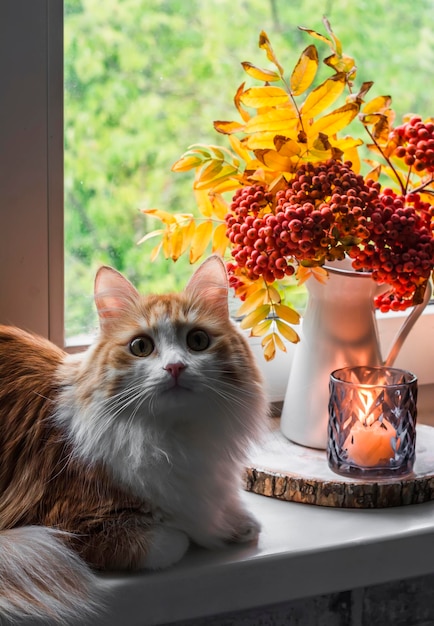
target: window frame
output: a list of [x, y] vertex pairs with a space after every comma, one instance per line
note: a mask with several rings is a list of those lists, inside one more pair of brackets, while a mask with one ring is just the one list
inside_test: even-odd
[[48, 337], [60, 346], [64, 345], [63, 298], [64, 289], [63, 278], [63, 0], [3, 0], [0, 10], [0, 74], [2, 78], [0, 141], [2, 160], [0, 171], [1, 226], [0, 233], [0, 322], [22, 327]]
[[[0, 9], [0, 73], [4, 90], [0, 106], [0, 148], [2, 159], [0, 171], [0, 323], [12, 324], [39, 333], [64, 348], [64, 248], [63, 225], [64, 198], [63, 187], [63, 0], [3, 0]], [[430, 306], [419, 320], [407, 339], [395, 365], [416, 371], [421, 384], [434, 383], [434, 368], [431, 363], [434, 352], [434, 307]], [[379, 327], [384, 354], [406, 314], [379, 315]]]

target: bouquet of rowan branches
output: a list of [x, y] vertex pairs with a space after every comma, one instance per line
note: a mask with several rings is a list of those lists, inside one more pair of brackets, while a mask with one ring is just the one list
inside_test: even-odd
[[[434, 266], [434, 244], [432, 218], [434, 211], [434, 119], [422, 120], [418, 115], [408, 115], [396, 126], [390, 96], [366, 97], [373, 83], [365, 82], [355, 89], [356, 64], [354, 59], [343, 53], [340, 41], [324, 17], [327, 36], [302, 27], [310, 37], [326, 43], [331, 52], [323, 61], [330, 71], [330, 77], [315, 85], [319, 61], [318, 48], [312, 43], [303, 50], [291, 72], [287, 74], [278, 59], [265, 32], [260, 32], [259, 43], [272, 67], [261, 68], [244, 61], [241, 66], [250, 78], [261, 83], [248, 87], [243, 83], [236, 92], [234, 100], [240, 121], [214, 121], [214, 130], [227, 136], [230, 147], [196, 144], [191, 146], [172, 167], [174, 172], [195, 171], [193, 187], [199, 213], [174, 214], [157, 209], [144, 209], [144, 213], [162, 220], [164, 228], [147, 234], [141, 241], [157, 235], [161, 238], [151, 254], [155, 258], [161, 251], [174, 261], [188, 251], [192, 264], [210, 250], [226, 257], [230, 283], [242, 303], [238, 314], [245, 316], [241, 324], [255, 336], [261, 336], [266, 360], [274, 357], [276, 348], [285, 349], [282, 337], [293, 342], [299, 341], [294, 327], [300, 316], [285, 300], [288, 282], [302, 283], [308, 279], [327, 281], [327, 264], [349, 257], [355, 270], [371, 272], [373, 279], [390, 287], [375, 303], [383, 311], [400, 310], [421, 302]], [[359, 121], [366, 139], [341, 134], [355, 120]], [[371, 158], [360, 159], [362, 145], [373, 154]], [[369, 169], [364, 176], [361, 172], [362, 164]]]

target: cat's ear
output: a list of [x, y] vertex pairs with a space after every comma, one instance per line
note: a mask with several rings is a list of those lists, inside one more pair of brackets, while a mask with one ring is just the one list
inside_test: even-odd
[[226, 318], [229, 318], [228, 302], [228, 280], [226, 268], [224, 261], [218, 255], [212, 255], [200, 265], [191, 278], [184, 292], [191, 294], [196, 298], [206, 302], [211, 305], [215, 312]]
[[108, 266], [102, 266], [98, 271], [95, 278], [94, 295], [97, 311], [102, 325], [116, 317], [126, 308], [127, 304], [137, 299], [139, 295], [134, 286], [120, 273], [116, 270]]

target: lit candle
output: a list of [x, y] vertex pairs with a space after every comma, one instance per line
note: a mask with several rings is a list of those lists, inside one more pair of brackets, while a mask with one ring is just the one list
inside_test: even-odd
[[395, 455], [396, 445], [399, 445], [399, 441], [394, 445], [392, 441], [396, 440], [396, 430], [382, 414], [382, 403], [377, 403], [375, 394], [372, 390], [361, 388], [356, 395], [358, 419], [353, 426], [345, 442], [344, 446], [347, 450], [349, 460], [362, 467], [372, 467], [383, 464], [387, 464]]
[[[391, 458], [394, 458], [395, 452], [392, 441], [396, 440], [396, 430], [385, 418], [381, 422], [377, 420], [370, 425], [365, 425], [360, 421], [355, 423], [344, 444], [348, 454], [348, 459], [359, 466], [366, 467], [372, 467], [383, 464], [387, 464]], [[396, 444], [396, 448], [399, 448], [399, 438]]]
[[417, 379], [411, 372], [385, 366], [356, 366], [338, 369], [332, 372], [330, 379], [329, 422], [327, 455], [329, 467], [338, 473], [346, 476], [373, 477], [394, 477], [408, 474], [412, 471], [415, 455]]

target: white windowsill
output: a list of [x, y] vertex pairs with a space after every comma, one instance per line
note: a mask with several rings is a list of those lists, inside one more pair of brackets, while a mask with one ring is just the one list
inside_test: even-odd
[[102, 584], [108, 595], [108, 617], [91, 623], [95, 626], [140, 626], [154, 625], [258, 607], [302, 598], [434, 573], [434, 502], [390, 509], [366, 510], [334, 509], [280, 501], [245, 492], [243, 496], [248, 507], [262, 522], [263, 530], [257, 547], [230, 547], [223, 551], [192, 550], [179, 564], [164, 572], [101, 576]]

